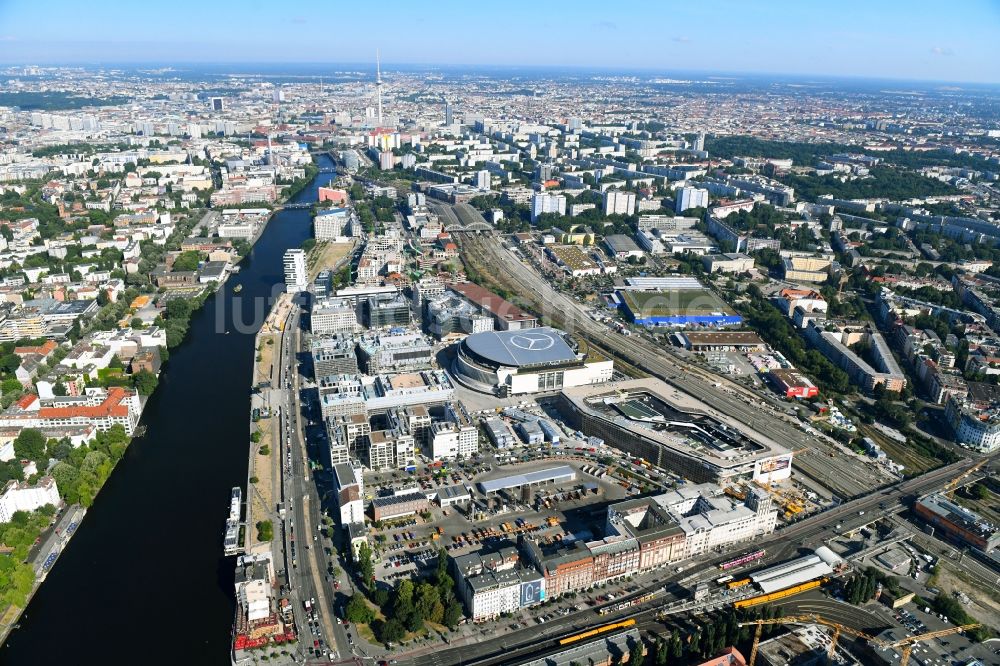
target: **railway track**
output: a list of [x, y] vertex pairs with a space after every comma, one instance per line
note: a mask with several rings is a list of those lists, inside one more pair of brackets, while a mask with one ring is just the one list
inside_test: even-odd
[[[796, 457], [796, 466], [802, 473], [846, 499], [867, 493], [890, 482], [889, 477], [823, 438], [805, 433], [784, 414], [774, 409], [759, 397], [744, 388], [680, 359], [635, 340], [612, 333], [585, 315], [573, 299], [556, 291], [533, 269], [519, 261], [493, 235], [455, 234], [463, 249], [490, 271], [480, 271], [499, 285], [513, 290], [526, 300], [524, 306], [563, 329], [585, 337], [590, 343], [736, 418], [767, 435], [790, 450], [806, 450]], [[729, 392], [719, 390], [713, 383], [722, 383]]]

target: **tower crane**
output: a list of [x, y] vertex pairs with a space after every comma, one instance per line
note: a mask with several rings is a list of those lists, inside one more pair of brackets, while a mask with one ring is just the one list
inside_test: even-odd
[[976, 623], [953, 627], [906, 638], [892, 642], [884, 641], [859, 630], [854, 629], [814, 614], [807, 615], [794, 615], [781, 618], [750, 620], [739, 623], [740, 627], [756, 625], [748, 666], [754, 666], [757, 654], [763, 626], [785, 624], [812, 624], [826, 626], [834, 630], [827, 656], [832, 659], [841, 633], [863, 639], [872, 645], [884, 648], [899, 648], [901, 655], [900, 666], [907, 666], [914, 644], [979, 627]]
[[869, 641], [877, 641], [874, 637], [863, 632], [826, 619], [814, 614], [788, 616], [781, 618], [751, 620], [739, 623], [739, 627], [756, 625], [755, 633], [750, 656], [747, 666], [754, 666], [762, 631], [763, 625], [794, 624], [817, 624], [833, 628], [833, 635], [827, 655], [832, 658], [835, 653], [836, 646], [842, 632]]

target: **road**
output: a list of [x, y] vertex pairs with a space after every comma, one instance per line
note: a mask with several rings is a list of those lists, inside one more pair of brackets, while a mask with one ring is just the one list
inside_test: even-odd
[[795, 460], [796, 468], [814, 481], [833, 490], [841, 499], [858, 496], [892, 481], [878, 466], [822, 436], [804, 431], [801, 425], [782, 410], [777, 409], [764, 398], [721, 376], [713, 374], [647, 341], [614, 333], [603, 324], [590, 318], [579, 302], [557, 291], [531, 267], [520, 261], [493, 235], [456, 234], [462, 245], [462, 250], [479, 256], [484, 265], [498, 268], [492, 275], [500, 277], [535, 304], [535, 310], [544, 318], [550, 318], [565, 330], [578, 334], [641, 369], [760, 431], [791, 451], [800, 451]]
[[[317, 527], [322, 525], [321, 506], [315, 484], [311, 482], [310, 466], [299, 403], [300, 380], [297, 357], [301, 342], [299, 307], [293, 307], [280, 337], [278, 361], [274, 364], [278, 368], [277, 389], [285, 391], [282, 411], [288, 420], [282, 419], [283, 437], [292, 460], [290, 473], [286, 473], [286, 511], [290, 510], [293, 520], [286, 522], [295, 541], [295, 559], [289, 570], [290, 596], [294, 605], [300, 637], [299, 650], [305, 650], [313, 645], [313, 641], [321, 639], [335, 648], [338, 654], [349, 652], [349, 646], [342, 627], [337, 623], [332, 613], [332, 590], [324, 584], [326, 567], [325, 556]], [[315, 599], [320, 627], [318, 636], [312, 632], [304, 610], [304, 601]]]
[[[765, 562], [776, 563], [798, 556], [803, 549], [817, 547], [838, 533], [869, 523], [888, 511], [901, 507], [913, 497], [941, 487], [973, 465], [973, 461], [963, 460], [916, 478], [901, 482], [872, 495], [855, 499], [839, 506], [811, 516], [748, 544], [741, 544], [741, 549], [764, 547], [768, 552]], [[516, 657], [527, 656], [546, 649], [550, 645], [544, 640], [626, 617], [634, 617], [645, 622], [679, 599], [668, 595], [658, 597], [647, 606], [598, 617], [592, 609], [583, 609], [565, 617], [559, 617], [542, 625], [533, 625], [517, 632], [412, 658], [407, 661], [418, 666], [448, 666], [452, 664], [487, 666], [509, 662]], [[696, 564], [681, 572], [669, 570], [634, 595], [637, 596], [685, 581], [704, 580], [718, 575], [717, 564], [731, 557], [734, 553], [701, 556]], [[704, 607], [719, 606], [721, 602], [717, 599], [706, 603]], [[869, 628], [863, 623], [850, 623], [858, 629]], [[838, 605], [838, 612], [848, 612]]]

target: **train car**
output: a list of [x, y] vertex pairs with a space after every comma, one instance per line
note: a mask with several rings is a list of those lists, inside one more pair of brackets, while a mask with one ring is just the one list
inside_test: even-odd
[[716, 580], [716, 584], [720, 586], [727, 584], [735, 578], [731, 575], [727, 575], [721, 577]]
[[745, 608], [775, 601], [799, 594], [817, 588], [829, 579], [824, 578], [811, 581], [782, 590], [734, 602], [734, 609]]
[[760, 550], [749, 552], [727, 561], [719, 565], [720, 569], [726, 570], [755, 562], [763, 558], [767, 551], [761, 548]]
[[752, 582], [750, 578], [744, 578], [742, 579], [730, 581], [725, 585], [731, 590], [740, 588], [750, 584]]
[[559, 645], [565, 645], [574, 643], [620, 629], [628, 628], [633, 626], [637, 623], [635, 619], [628, 619], [623, 621], [612, 623], [598, 627], [594, 629], [569, 636], [559, 640]]

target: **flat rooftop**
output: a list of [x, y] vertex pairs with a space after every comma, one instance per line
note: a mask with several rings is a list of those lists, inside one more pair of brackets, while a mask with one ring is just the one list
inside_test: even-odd
[[693, 346], [764, 346], [764, 342], [757, 333], [749, 331], [686, 331], [680, 334]]
[[478, 485], [481, 492], [486, 493], [507, 489], [516, 488], [526, 485], [550, 482], [563, 482], [575, 480], [576, 472], [570, 466], [563, 465], [555, 467], [542, 469], [479, 482]]
[[762, 433], [655, 378], [643, 378], [603, 384], [562, 389], [562, 395], [582, 413], [608, 422], [623, 430], [689, 457], [696, 457], [720, 469], [737, 468], [749, 463], [792, 453]]

